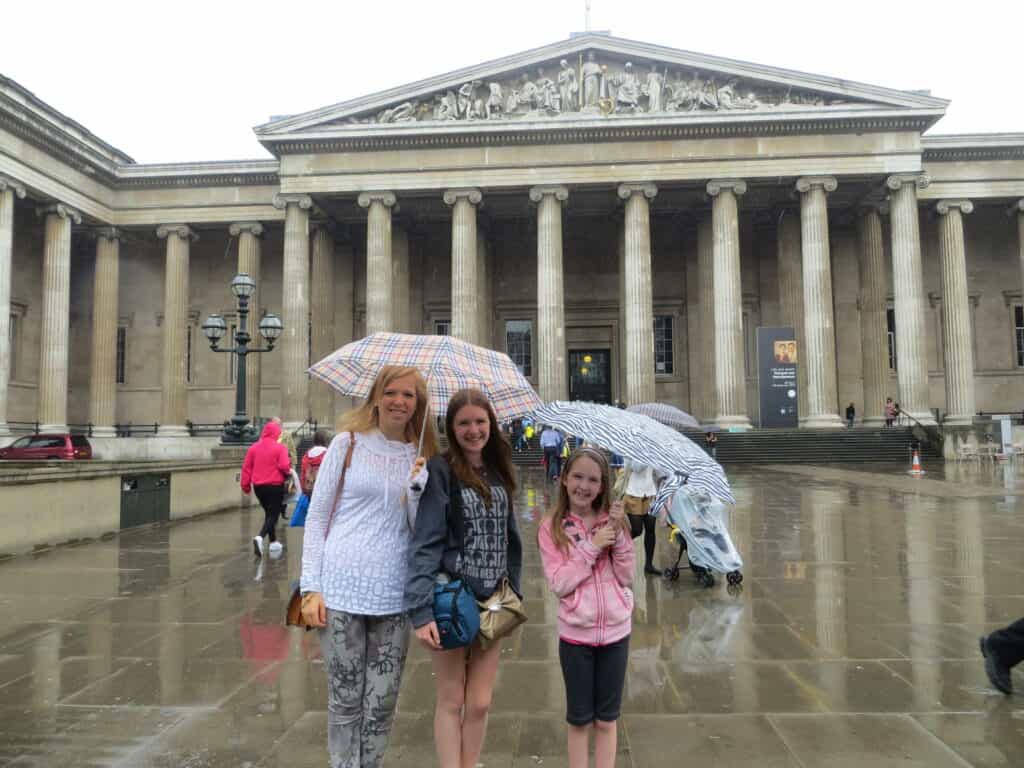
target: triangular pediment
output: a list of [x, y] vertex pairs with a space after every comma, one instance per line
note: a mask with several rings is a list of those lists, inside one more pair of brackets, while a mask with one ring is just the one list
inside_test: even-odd
[[545, 122], [555, 124], [580, 120], [708, 118], [718, 121], [731, 115], [781, 115], [806, 112], [874, 113], [908, 111], [934, 113], [937, 120], [949, 102], [916, 92], [901, 91], [630, 41], [601, 34], [585, 34], [561, 42], [298, 115], [279, 118], [256, 128], [257, 136], [266, 143], [306, 136], [342, 135], [346, 133], [407, 128], [444, 130], [467, 127], [474, 122], [491, 125]]

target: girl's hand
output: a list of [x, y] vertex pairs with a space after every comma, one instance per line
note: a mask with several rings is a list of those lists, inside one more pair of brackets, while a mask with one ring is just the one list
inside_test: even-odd
[[422, 457], [418, 457], [414, 463], [410, 471], [409, 482], [410, 497], [417, 500], [422, 493], [427, 483], [430, 474], [426, 468], [426, 459]]
[[310, 592], [302, 596], [302, 614], [304, 619], [308, 625], [319, 628], [326, 628], [326, 608], [321, 594], [316, 592]]
[[624, 504], [621, 500], [613, 502], [610, 506], [609, 513], [611, 521], [616, 522], [621, 522], [625, 516], [625, 511]]
[[439, 634], [437, 627], [436, 622], [432, 621], [413, 630], [415, 635], [429, 650], [442, 650]]
[[595, 546], [602, 549], [606, 548], [613, 544], [617, 534], [616, 527], [610, 523], [602, 526], [591, 536], [591, 543]]

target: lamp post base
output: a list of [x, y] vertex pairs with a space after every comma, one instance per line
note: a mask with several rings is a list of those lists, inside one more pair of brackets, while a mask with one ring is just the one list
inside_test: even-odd
[[226, 423], [221, 438], [221, 445], [248, 445], [254, 443], [258, 439], [259, 435], [255, 427], [249, 423], [248, 418], [235, 416], [230, 422]]

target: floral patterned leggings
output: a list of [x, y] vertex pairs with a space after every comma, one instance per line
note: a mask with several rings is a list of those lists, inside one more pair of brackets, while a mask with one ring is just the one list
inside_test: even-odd
[[367, 616], [327, 610], [327, 628], [320, 630], [321, 649], [328, 680], [328, 749], [331, 768], [378, 768], [382, 763], [392, 724], [409, 642], [409, 627], [406, 615]]

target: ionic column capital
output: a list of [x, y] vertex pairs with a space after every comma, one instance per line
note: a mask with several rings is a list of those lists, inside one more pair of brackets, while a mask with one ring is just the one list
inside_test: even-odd
[[529, 189], [529, 198], [532, 203], [540, 203], [543, 198], [548, 195], [554, 196], [557, 201], [564, 202], [568, 199], [569, 191], [566, 186], [558, 185], [538, 185]]
[[56, 215], [64, 219], [68, 219], [74, 224], [81, 224], [82, 220], [82, 216], [78, 211], [71, 207], [61, 203], [56, 203], [37, 207], [37, 215], [43, 217], [49, 215]]
[[627, 200], [636, 195], [642, 194], [646, 199], [650, 200], [654, 199], [657, 194], [658, 190], [655, 184], [648, 182], [631, 182], [620, 184], [617, 189], [618, 197], [623, 200]]
[[963, 214], [968, 214], [972, 213], [974, 209], [974, 205], [972, 201], [967, 199], [944, 199], [938, 201], [935, 206], [936, 212], [941, 215], [947, 215], [951, 209], [958, 209]]
[[455, 205], [458, 199], [465, 198], [473, 205], [479, 205], [482, 201], [482, 193], [480, 189], [476, 188], [456, 188], [443, 191], [443, 199], [445, 203], [450, 206]]
[[281, 210], [285, 210], [288, 205], [296, 205], [303, 210], [310, 210], [313, 206], [312, 198], [308, 195], [304, 194], [279, 193], [274, 195], [272, 202], [274, 208]]
[[357, 200], [358, 206], [364, 208], [369, 208], [373, 202], [378, 202], [388, 208], [394, 207], [397, 202], [397, 197], [394, 192], [386, 191], [372, 191], [370, 192], [363, 192], [358, 195]]
[[820, 187], [827, 193], [835, 191], [839, 184], [834, 176], [807, 176], [798, 178], [795, 184], [796, 191], [800, 193], [805, 193], [814, 188]]
[[264, 226], [259, 222], [235, 222], [230, 225], [229, 232], [231, 236], [236, 237], [243, 233], [247, 233], [257, 237], [263, 236], [264, 230]]
[[888, 177], [885, 183], [889, 190], [898, 191], [905, 185], [912, 184], [918, 189], [924, 189], [929, 185], [931, 180], [929, 176], [923, 172], [919, 174], [896, 174]]
[[194, 230], [186, 224], [164, 224], [157, 227], [156, 234], [159, 239], [165, 239], [173, 235], [182, 239], [195, 241], [199, 239]]
[[890, 211], [890, 207], [888, 201], [863, 201], [857, 207], [858, 219], [870, 214], [888, 215]]
[[318, 232], [326, 232], [334, 235], [337, 230], [337, 224], [331, 219], [315, 219], [310, 222], [312, 231], [314, 234]]
[[731, 190], [735, 195], [739, 196], [745, 194], [747, 190], [747, 185], [744, 180], [736, 179], [715, 179], [708, 182], [706, 186], [706, 191], [707, 195], [714, 197], [718, 196], [723, 190]]
[[97, 240], [103, 240], [124, 242], [127, 238], [125, 232], [119, 228], [111, 226], [97, 227], [92, 231]]
[[11, 190], [17, 198], [22, 199], [26, 198], [26, 189], [22, 184], [7, 176], [0, 174], [0, 192]]

